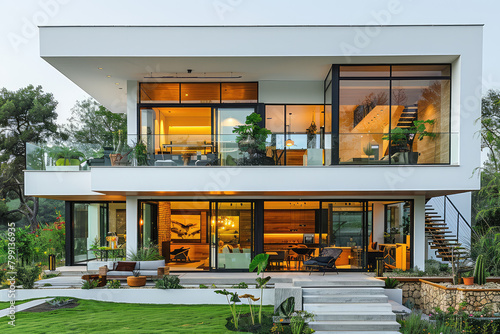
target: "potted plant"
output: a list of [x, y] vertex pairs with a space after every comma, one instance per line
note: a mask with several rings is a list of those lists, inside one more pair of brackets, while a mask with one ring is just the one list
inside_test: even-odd
[[266, 156], [265, 154], [267, 137], [271, 134], [271, 131], [265, 128], [261, 128], [258, 124], [262, 121], [262, 117], [258, 114], [254, 112], [246, 117], [245, 125], [240, 125], [235, 127], [232, 132], [238, 134], [236, 141], [241, 152], [247, 152], [249, 155], [249, 164], [265, 164], [264, 160]]
[[127, 277], [127, 284], [131, 287], [137, 287], [144, 286], [146, 283], [146, 276], [140, 276], [140, 271], [138, 270], [133, 270], [133, 276], [131, 276]]
[[391, 148], [392, 152], [403, 152], [404, 162], [408, 164], [417, 164], [419, 152], [413, 152], [413, 144], [415, 139], [421, 140], [426, 137], [435, 138], [436, 134], [428, 131], [427, 130], [426, 126], [435, 124], [435, 120], [414, 120], [412, 126], [404, 128], [397, 127], [391, 130], [390, 134], [384, 135], [383, 140], [391, 140]]
[[147, 156], [147, 148], [145, 144], [141, 141], [137, 142], [133, 149], [134, 154], [137, 161], [137, 165], [140, 166], [146, 166], [148, 161]]
[[55, 166], [79, 166], [84, 155], [83, 153], [72, 148], [59, 146], [51, 148], [49, 155], [55, 160]]
[[471, 271], [467, 272], [462, 275], [462, 280], [463, 278], [464, 285], [473, 285], [474, 283], [474, 277]]
[[307, 148], [315, 148], [316, 146], [316, 137], [317, 127], [314, 121], [314, 119], [306, 130], [307, 138]]

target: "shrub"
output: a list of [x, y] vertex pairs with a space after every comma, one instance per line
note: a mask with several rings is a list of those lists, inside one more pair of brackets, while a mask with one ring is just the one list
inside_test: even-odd
[[233, 285], [232, 288], [247, 289], [248, 287], [248, 286], [245, 282], [241, 282], [236, 285]]
[[128, 256], [128, 260], [133, 261], [150, 261], [163, 259], [164, 258], [160, 255], [158, 245], [155, 244], [151, 242], [147, 242], [141, 249], [139, 249], [135, 252], [129, 252], [127, 258]]
[[121, 288], [121, 284], [120, 281], [116, 280], [110, 280], [112, 281], [108, 281], [107, 286], [107, 288], [112, 289], [119, 289]]
[[82, 289], [92, 289], [96, 288], [99, 284], [99, 281], [97, 280], [87, 280], [82, 283]]
[[397, 279], [388, 277], [388, 278], [385, 279], [385, 288], [390, 289], [395, 289], [399, 283], [399, 281]]
[[26, 267], [21, 267], [17, 268], [17, 282], [22, 285], [24, 289], [32, 289], [34, 288], [34, 284], [35, 282], [39, 276], [42, 270], [39, 266], [35, 266], [31, 267], [25, 266]]
[[178, 276], [174, 275], [164, 275], [163, 278], [159, 279], [160, 280], [155, 281], [155, 287], [161, 289], [183, 289], [184, 287], [180, 284], [180, 280]]
[[204, 285], [205, 284], [200, 284], [199, 287], [201, 289], [208, 289], [208, 286]]
[[74, 301], [75, 300], [69, 297], [56, 297], [51, 300], [47, 300], [46, 303], [52, 306], [57, 307], [61, 307]]

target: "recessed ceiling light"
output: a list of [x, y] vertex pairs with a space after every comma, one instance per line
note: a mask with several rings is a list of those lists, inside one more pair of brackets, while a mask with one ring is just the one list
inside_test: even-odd
[[118, 81], [117, 83], [116, 81], [115, 85], [119, 85]]
[[98, 70], [102, 70], [103, 68], [102, 67], [98, 67]]
[[107, 78], [110, 78], [111, 76], [112, 75], [107, 75]]

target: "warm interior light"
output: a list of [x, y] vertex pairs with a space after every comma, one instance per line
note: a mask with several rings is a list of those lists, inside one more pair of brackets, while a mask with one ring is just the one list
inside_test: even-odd
[[107, 75], [107, 78], [110, 78], [111, 76], [112, 75]]
[[103, 68], [102, 67], [98, 67], [98, 70], [102, 70]]
[[140, 221], [140, 225], [143, 225], [143, 220], [141, 219]]
[[115, 85], [119, 85], [118, 81], [117, 83], [116, 81]]
[[289, 147], [290, 147], [294, 145], [294, 141], [290, 139], [289, 138], [286, 142], [286, 146]]

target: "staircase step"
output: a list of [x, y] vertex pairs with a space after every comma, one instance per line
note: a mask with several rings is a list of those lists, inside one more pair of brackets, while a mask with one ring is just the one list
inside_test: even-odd
[[325, 313], [327, 312], [331, 313], [342, 312], [352, 312], [356, 313], [373, 312], [392, 312], [392, 307], [389, 303], [385, 302], [386, 303], [361, 303], [363, 304], [353, 303], [330, 304], [320, 303], [303, 303], [303, 309], [307, 311], [312, 313], [321, 312]]
[[303, 304], [312, 304], [325, 303], [329, 304], [344, 303], [355, 303], [359, 304], [366, 303], [388, 303], [388, 297], [384, 295], [304, 295], [303, 298]]
[[303, 288], [302, 291], [303, 296], [316, 296], [321, 295], [325, 296], [338, 295], [383, 295], [385, 290], [381, 287], [369, 287], [367, 288]]
[[[350, 288], [357, 287], [361, 288], [378, 287], [385, 287], [385, 282], [377, 279], [355, 280], [344, 280], [326, 281], [322, 281], [310, 279], [303, 279], [305, 280], [297, 279], [293, 279], [293, 286], [307, 288]], [[337, 277], [337, 275], [333, 274], [332, 277]]]
[[336, 321], [340, 320], [351, 321], [396, 321], [396, 315], [391, 312], [382, 312], [378, 311], [368, 312], [353, 312], [339, 311], [334, 313], [322, 312], [316, 312], [314, 317], [315, 321]]
[[323, 321], [319, 322], [315, 321], [313, 322], [309, 322], [308, 326], [316, 331], [335, 329], [337, 331], [342, 331], [346, 332], [353, 331], [373, 330], [378, 331], [398, 331], [400, 326], [396, 321], [335, 321]]

